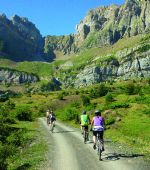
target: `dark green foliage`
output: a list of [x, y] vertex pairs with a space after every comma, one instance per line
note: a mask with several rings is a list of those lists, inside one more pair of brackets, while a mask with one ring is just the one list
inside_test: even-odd
[[150, 116], [150, 108], [146, 109], [142, 112], [145, 114]]
[[44, 91], [42, 92], [47, 91], [56, 91], [61, 89], [60, 86], [60, 84], [56, 84], [56, 83], [51, 81], [51, 82], [46, 83], [41, 85], [41, 91]]
[[128, 108], [129, 106], [129, 104], [128, 103], [117, 102], [115, 103], [110, 104], [112, 105], [107, 106], [112, 109], [121, 108]]
[[31, 121], [35, 118], [34, 117], [33, 113], [29, 107], [25, 106], [18, 106], [20, 107], [16, 108], [15, 113], [16, 118], [20, 121]]
[[104, 86], [106, 85], [102, 83], [103, 84], [101, 84], [97, 87], [90, 89], [89, 93], [91, 94], [89, 94], [91, 98], [96, 98], [101, 97], [106, 95], [108, 91], [108, 87]]
[[83, 104], [83, 106], [88, 106], [90, 103], [90, 98], [89, 97], [85, 95], [81, 95], [81, 99]]
[[144, 45], [137, 50], [137, 51], [143, 53], [141, 52], [145, 52], [149, 50], [150, 50], [150, 44], [144, 44]]
[[147, 96], [141, 95], [143, 96], [139, 96], [135, 97], [135, 102], [139, 104], [145, 104], [143, 103], [147, 104], [150, 104], [150, 100], [149, 96]]
[[10, 134], [7, 138], [7, 143], [18, 147], [19, 146], [23, 146], [26, 142], [27, 139], [24, 138], [23, 134], [25, 134], [26, 130], [24, 129], [19, 129], [13, 133]]
[[105, 118], [105, 123], [106, 127], [108, 125], [110, 125], [115, 123], [115, 116], [114, 118], [111, 114], [106, 120]]
[[71, 103], [71, 107], [79, 108], [80, 107], [80, 103], [77, 101], [73, 101], [75, 102]]
[[130, 95], [134, 94], [135, 90], [135, 86], [134, 83], [128, 83], [125, 87], [125, 92], [129, 95]]
[[76, 108], [72, 107], [67, 107], [67, 109], [66, 107], [64, 111], [63, 109], [63, 111], [60, 116], [62, 117], [60, 118], [64, 121], [66, 121], [71, 120], [69, 121], [73, 120], [77, 120], [78, 118], [78, 116]]
[[59, 100], [63, 100], [64, 99], [64, 95], [62, 91], [61, 93], [58, 94], [58, 98]]
[[14, 154], [16, 151], [15, 147], [11, 145], [8, 145], [0, 143], [0, 169], [3, 170], [7, 170], [8, 162], [7, 163], [7, 158]]
[[7, 105], [7, 103], [4, 105], [0, 105], [0, 123], [4, 124], [5, 123], [10, 124], [14, 124], [16, 122], [14, 118], [15, 117], [12, 117], [10, 113], [10, 109]]
[[105, 97], [106, 102], [112, 102], [113, 101], [113, 97], [111, 93], [107, 93], [107, 95]]

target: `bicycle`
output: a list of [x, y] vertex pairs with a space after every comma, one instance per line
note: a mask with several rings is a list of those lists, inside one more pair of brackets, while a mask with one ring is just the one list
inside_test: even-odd
[[55, 123], [53, 122], [51, 122], [50, 127], [50, 131], [53, 133], [55, 125]]
[[83, 132], [84, 143], [86, 143], [88, 140], [88, 131], [84, 126], [83, 129], [84, 127]]
[[100, 137], [100, 133], [97, 133], [96, 139], [96, 143], [97, 153], [99, 157], [99, 160], [102, 161], [101, 157], [103, 150], [104, 152], [103, 147], [103, 142], [101, 138]]

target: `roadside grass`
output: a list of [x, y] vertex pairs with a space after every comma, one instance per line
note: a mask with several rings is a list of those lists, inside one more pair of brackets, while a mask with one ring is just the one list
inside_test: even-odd
[[133, 103], [130, 108], [126, 109], [116, 110], [122, 116], [121, 118], [122, 120], [116, 123], [114, 127], [112, 126], [110, 129], [106, 130], [106, 138], [112, 139], [114, 142], [118, 142], [123, 146], [125, 146], [125, 148], [129, 147], [128, 151], [133, 151], [131, 152], [136, 153], [145, 154], [145, 158], [150, 152], [149, 148], [150, 142], [150, 136], [149, 115], [145, 115], [144, 113], [144, 109], [148, 108], [147, 107], [146, 105]]
[[37, 169], [37, 168], [44, 159], [45, 151], [47, 148], [47, 147], [43, 138], [42, 137], [42, 133], [39, 129], [39, 126], [37, 121], [33, 122], [25, 122], [21, 121], [23, 122], [19, 122], [13, 126], [16, 126], [14, 127], [26, 129], [26, 133], [24, 134], [22, 134], [24, 139], [28, 141], [24, 147], [18, 148], [18, 152], [16, 154], [14, 153], [8, 160], [8, 170], [21, 169]]

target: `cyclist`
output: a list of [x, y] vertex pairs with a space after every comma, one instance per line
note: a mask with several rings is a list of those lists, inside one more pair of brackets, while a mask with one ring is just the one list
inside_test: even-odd
[[50, 122], [49, 120], [50, 129], [53, 125], [54, 128], [55, 125], [56, 117], [54, 113], [52, 112], [54, 111], [51, 111], [49, 117]]
[[85, 129], [88, 133], [88, 125], [90, 124], [90, 120], [89, 115], [86, 114], [86, 111], [83, 111], [81, 116], [80, 117], [81, 131], [82, 135], [83, 133], [84, 127]]
[[104, 142], [103, 138], [104, 130], [104, 119], [101, 115], [101, 112], [98, 110], [96, 110], [95, 113], [95, 115], [92, 120], [91, 125], [91, 131], [93, 126], [93, 149], [96, 149], [96, 137], [98, 132], [100, 134], [100, 138], [102, 142], [103, 148], [102, 148], [104, 152]]
[[50, 121], [50, 111], [48, 109], [46, 112], [46, 121], [48, 126], [50, 124], [49, 119]]

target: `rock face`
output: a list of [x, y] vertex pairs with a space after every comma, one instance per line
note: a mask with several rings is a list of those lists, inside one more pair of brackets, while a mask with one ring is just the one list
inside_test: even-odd
[[71, 83], [77, 88], [94, 84], [107, 81], [116, 80], [126, 80], [138, 78], [150, 78], [150, 45], [143, 53], [142, 50], [147, 45], [139, 45], [139, 46], [129, 49], [125, 49], [121, 51], [119, 51], [115, 54], [115, 58], [110, 60], [107, 60], [100, 62], [96, 65], [94, 63], [91, 65], [86, 66], [84, 69], [79, 71], [80, 72], [73, 77], [69, 76], [67, 76], [67, 77], [63, 83], [67, 87], [71, 85]]
[[16, 84], [29, 83], [33, 83], [39, 81], [39, 80], [38, 76], [30, 74], [23, 72], [21, 72], [17, 71], [4, 68], [0, 68], [0, 83], [5, 84]]
[[11, 59], [18, 61], [22, 61], [26, 60], [30, 61], [35, 60], [47, 60], [55, 58], [60, 51], [62, 55], [64, 55], [72, 53], [76, 53], [86, 48], [99, 47], [113, 44], [123, 37], [129, 37], [137, 35], [146, 33], [150, 31], [150, 0], [126, 0], [122, 6], [113, 5], [100, 7], [89, 11], [85, 17], [76, 27], [76, 33], [74, 34], [63, 36], [47, 36], [43, 38], [38, 30], [33, 23], [32, 23], [26, 18], [22, 18], [16, 15], [10, 20], [4, 15], [0, 15], [0, 52], [2, 52], [11, 55]]
[[3, 46], [2, 52], [6, 53], [6, 54], [10, 55], [13, 60], [20, 61], [27, 60], [32, 61], [34, 56], [43, 55], [44, 41], [39, 31], [35, 26], [35, 25], [30, 22], [27, 18], [22, 18], [18, 16], [17, 15], [13, 16], [11, 20], [7, 19], [7, 17], [3, 14], [1, 15], [0, 16], [0, 41], [3, 42]]
[[[68, 53], [77, 52], [83, 48], [99, 47], [101, 46], [114, 44], [116, 42], [120, 39], [124, 37], [129, 37], [144, 33], [146, 33], [150, 31], [150, 0], [126, 0], [126, 2], [121, 6], [113, 5], [109, 6], [99, 7], [95, 9], [89, 11], [85, 18], [76, 26], [76, 34], [72, 35], [70, 35], [71, 39], [71, 41], [62, 41], [62, 37], [53, 37], [53, 39], [50, 37], [46, 37], [47, 41], [47, 46], [51, 50], [62, 51], [65, 53], [63, 54]], [[63, 36], [63, 39], [67, 39], [68, 36]], [[61, 42], [61, 45], [57, 42]]]

